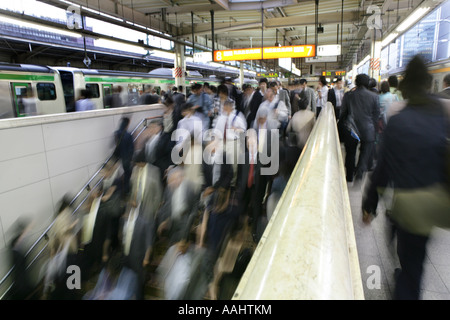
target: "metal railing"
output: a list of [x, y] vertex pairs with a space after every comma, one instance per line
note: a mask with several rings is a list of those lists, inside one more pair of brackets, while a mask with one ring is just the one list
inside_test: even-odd
[[232, 299], [247, 300], [323, 300], [336, 299], [341, 300], [364, 299], [364, 295], [349, 198], [336, 122], [333, 107], [329, 102], [327, 107], [323, 108], [298, 161], [296, 166], [245, 272]]
[[[89, 191], [84, 198], [77, 206], [72, 213], [73, 216], [89, 197], [92, 191], [103, 181], [103, 176], [95, 183], [94, 187], [91, 187], [91, 184], [110, 160], [113, 157], [114, 153], [112, 153], [99, 168], [88, 181], [80, 190], [71, 201], [69, 205], [72, 206], [85, 190]], [[141, 120], [133, 130], [131, 131], [131, 135], [134, 136], [133, 143], [134, 143], [147, 128], [148, 122], [155, 119], [162, 118], [162, 116], [154, 116], [152, 117], [147, 117]], [[47, 234], [54, 224], [56, 219], [54, 219], [50, 224], [44, 231], [34, 242], [28, 250], [25, 255], [26, 260], [31, 253], [44, 238], [46, 238]], [[43, 247], [29, 263], [26, 268], [27, 270], [40, 258], [42, 254], [48, 246], [48, 241]], [[14, 270], [14, 266], [12, 266], [0, 281], [0, 287], [4, 284], [11, 275]], [[1, 297], [0, 295], [0, 300], [4, 299], [7, 295], [13, 284], [13, 282], [5, 291]], [[139, 129], [141, 128], [139, 132], [135, 136], [134, 135]]]

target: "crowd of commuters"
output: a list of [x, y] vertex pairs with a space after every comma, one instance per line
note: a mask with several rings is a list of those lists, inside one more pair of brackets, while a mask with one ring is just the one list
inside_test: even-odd
[[[45, 272], [44, 299], [145, 299], [145, 287], [150, 284], [161, 288], [162, 299], [229, 299], [234, 287], [224, 283], [225, 279], [239, 279], [251, 255], [243, 240], [247, 231], [254, 243], [258, 243], [321, 111], [330, 106], [334, 108], [340, 138], [346, 150], [345, 166], [347, 182], [360, 181], [365, 173], [371, 170], [363, 199], [364, 221], [369, 223], [376, 213], [380, 188], [392, 187], [396, 190], [407, 191], [427, 190], [429, 186], [448, 196], [447, 190], [438, 187], [447, 184], [449, 117], [450, 113], [440, 98], [448, 99], [449, 77], [444, 80], [444, 90], [439, 97], [429, 95], [430, 77], [420, 58], [413, 58], [401, 83], [393, 76], [379, 85], [363, 73], [356, 76], [352, 90], [338, 77], [331, 85], [321, 76], [316, 90], [308, 86], [306, 79], [297, 80], [287, 90], [279, 82], [260, 79], [257, 88], [245, 83], [240, 90], [227, 79], [217, 87], [207, 84], [193, 84], [188, 98], [176, 86], [158, 96], [150, 89], [140, 98], [143, 104], [162, 102], [165, 109], [162, 118], [151, 121], [140, 143], [134, 142], [129, 130], [129, 119], [123, 118], [115, 135], [116, 147], [113, 157], [102, 170], [103, 180], [90, 194], [76, 218], [70, 214], [73, 210], [67, 200], [63, 201], [49, 236], [50, 259]], [[401, 265], [396, 290], [396, 298], [418, 298], [422, 268], [429, 229], [408, 222], [410, 205], [392, 207], [392, 221], [398, 236], [398, 253]], [[81, 267], [83, 285], [95, 278], [95, 284], [82, 298], [66, 286], [68, 264]], [[445, 210], [447, 203], [440, 198], [438, 207]], [[21, 298], [28, 287], [22, 284]], [[426, 210], [427, 203], [417, 207]], [[270, 170], [277, 161], [275, 172]], [[21, 243], [18, 236], [14, 245]]]

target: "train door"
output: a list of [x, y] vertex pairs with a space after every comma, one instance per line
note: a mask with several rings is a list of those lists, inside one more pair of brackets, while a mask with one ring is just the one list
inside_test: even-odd
[[[26, 106], [23, 100], [28, 98], [31, 91], [32, 90], [31, 83], [11, 83], [11, 87], [13, 100], [14, 112], [16, 117], [24, 117], [28, 115], [33, 111], [31, 110], [26, 110]], [[33, 108], [36, 108], [35, 104]]]
[[65, 103], [67, 112], [74, 112], [75, 110], [75, 97], [74, 80], [74, 76], [72, 72], [68, 71], [59, 70], [61, 80], [62, 84]]
[[112, 84], [103, 84], [102, 86], [103, 92], [104, 104], [104, 108], [111, 108], [112, 100], [113, 89], [112, 88]]

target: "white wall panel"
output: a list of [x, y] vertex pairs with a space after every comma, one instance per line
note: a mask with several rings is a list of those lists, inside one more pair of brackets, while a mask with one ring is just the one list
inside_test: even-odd
[[88, 171], [87, 167], [82, 167], [82, 168], [65, 173], [54, 177], [50, 178], [50, 183], [52, 192], [53, 204], [55, 211], [58, 207], [64, 195], [68, 194], [73, 197], [76, 195], [89, 179], [91, 176]]
[[112, 151], [109, 147], [109, 139], [103, 139], [82, 144], [60, 149], [52, 150], [47, 153], [49, 172], [50, 177], [52, 177], [93, 164], [106, 160], [106, 159]]
[[22, 187], [48, 178], [47, 164], [44, 152], [32, 155], [0, 162], [0, 194], [10, 190]]
[[40, 153], [44, 151], [44, 146], [41, 126], [35, 126], [6, 129], [0, 130], [0, 161], [8, 160], [17, 158], [32, 154]]
[[100, 139], [112, 136], [114, 131], [114, 123], [112, 115], [105, 117], [98, 117], [94, 118], [60, 122], [43, 125], [43, 129], [45, 142], [45, 146], [47, 151], [85, 143], [95, 139]]

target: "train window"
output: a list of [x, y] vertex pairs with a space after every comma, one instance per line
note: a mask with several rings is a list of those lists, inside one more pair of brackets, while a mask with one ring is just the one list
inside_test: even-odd
[[99, 86], [98, 84], [86, 84], [86, 90], [89, 90], [91, 93], [91, 98], [98, 98], [100, 97], [100, 93]]
[[11, 83], [11, 88], [13, 96], [15, 116], [19, 117], [23, 117], [28, 115], [32, 115], [36, 113], [36, 105], [34, 95], [32, 90], [31, 83]]
[[43, 101], [50, 100], [56, 100], [56, 89], [54, 84], [52, 83], [37, 83], [36, 87], [39, 100]]

